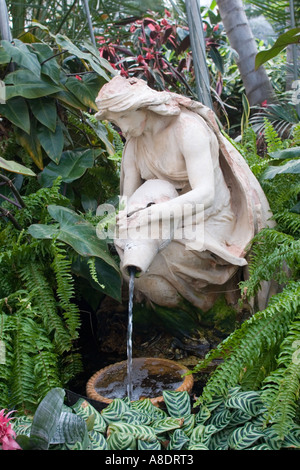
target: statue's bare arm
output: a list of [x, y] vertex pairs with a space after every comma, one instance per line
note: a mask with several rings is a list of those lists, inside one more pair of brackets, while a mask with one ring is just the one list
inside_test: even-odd
[[125, 147], [122, 159], [123, 159], [122, 166], [123, 164], [123, 172], [122, 192], [122, 196], [129, 197], [140, 187], [143, 181], [142, 180], [139, 172], [136, 166], [134, 149], [131, 141], [128, 141]]

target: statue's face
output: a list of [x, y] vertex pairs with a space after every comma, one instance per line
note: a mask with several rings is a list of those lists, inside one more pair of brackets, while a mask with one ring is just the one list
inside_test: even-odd
[[114, 112], [109, 112], [107, 115], [107, 120], [108, 120], [115, 124], [119, 127], [126, 138], [133, 137], [139, 137], [143, 133], [146, 124], [147, 114], [145, 110], [137, 110], [135, 111], [127, 111], [118, 113]]

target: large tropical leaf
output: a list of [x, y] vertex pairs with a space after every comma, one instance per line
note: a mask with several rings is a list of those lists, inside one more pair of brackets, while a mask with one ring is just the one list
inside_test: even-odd
[[[88, 149], [80, 150], [68, 150], [62, 153], [57, 161], [51, 162], [47, 165], [39, 176], [41, 185], [45, 187], [51, 187], [56, 179], [60, 176], [65, 183], [70, 183], [81, 177], [87, 169], [93, 166], [95, 158], [101, 150]], [[59, 146], [54, 144], [54, 148]]]
[[16, 162], [12, 161], [5, 160], [4, 158], [0, 157], [0, 168], [2, 168], [10, 172], [21, 174], [29, 176], [35, 176], [35, 173], [30, 169]]
[[14, 45], [10, 42], [6, 40], [2, 40], [1, 44], [5, 51], [9, 56], [13, 62], [15, 62], [20, 66], [25, 68], [29, 70], [31, 74], [32, 74], [38, 78], [40, 77], [41, 67], [39, 62], [35, 54], [31, 53], [27, 46], [23, 42], [19, 40], [15, 39], [14, 41]]
[[55, 162], [55, 163], [59, 163], [61, 158], [64, 145], [64, 137], [63, 133], [62, 126], [58, 123], [53, 133], [49, 128], [42, 125], [37, 126], [37, 136], [41, 145], [51, 160]]
[[263, 64], [277, 55], [286, 47], [290, 44], [295, 44], [299, 43], [300, 37], [300, 28], [293, 28], [278, 37], [274, 45], [268, 50], [259, 52], [256, 56], [255, 61], [255, 68], [256, 70]]
[[20, 128], [28, 134], [30, 133], [30, 120], [28, 108], [27, 104], [25, 99], [21, 97], [16, 97], [9, 100], [7, 100], [5, 104], [0, 104], [0, 114], [6, 118], [15, 125]]
[[50, 131], [55, 132], [57, 119], [57, 113], [55, 100], [51, 98], [43, 97], [45, 98], [38, 98], [34, 100], [30, 100], [29, 102], [31, 110], [36, 119], [42, 124], [47, 127]]
[[72, 407], [72, 408], [78, 416], [80, 416], [86, 421], [89, 417], [93, 416], [94, 417], [93, 424], [93, 430], [101, 433], [105, 433], [107, 428], [107, 424], [104, 419], [98, 411], [88, 402], [84, 399], [79, 399]]
[[74, 250], [82, 256], [87, 257], [95, 256], [100, 258], [113, 267], [119, 272], [119, 268], [109, 252], [106, 243], [97, 237], [95, 227], [73, 211], [67, 208], [61, 206], [49, 205], [48, 210], [53, 219], [57, 221], [59, 225], [32, 224], [27, 231], [35, 238], [46, 238], [51, 239], [56, 238], [73, 247]]
[[109, 424], [116, 422], [119, 422], [122, 415], [124, 413], [130, 410], [130, 407], [121, 399], [114, 399], [107, 407], [102, 410], [101, 414], [105, 421]]
[[9, 99], [17, 96], [21, 96], [25, 98], [32, 99], [38, 98], [50, 95], [58, 92], [61, 90], [61, 86], [56, 85], [45, 77], [38, 77], [29, 70], [23, 69], [19, 69], [5, 76], [4, 81], [6, 85], [6, 99], [9, 100]]
[[131, 434], [120, 432], [114, 432], [109, 435], [109, 436], [107, 440], [107, 450], [136, 450], [136, 438]]
[[59, 422], [60, 417], [63, 405], [63, 402], [65, 394], [64, 390], [60, 388], [54, 388], [48, 392], [48, 393], [39, 405], [34, 415], [30, 433], [30, 440], [35, 449], [47, 450], [54, 435]]

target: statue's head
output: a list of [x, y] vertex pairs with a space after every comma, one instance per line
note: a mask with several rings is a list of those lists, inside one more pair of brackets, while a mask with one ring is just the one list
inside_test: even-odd
[[96, 99], [96, 103], [99, 110], [95, 117], [100, 120], [109, 119], [109, 113], [117, 113], [141, 110], [148, 110], [163, 115], [176, 115], [180, 113], [179, 101], [188, 99], [167, 91], [157, 91], [150, 88], [144, 80], [135, 78], [125, 78], [121, 76], [117, 76], [102, 87]]

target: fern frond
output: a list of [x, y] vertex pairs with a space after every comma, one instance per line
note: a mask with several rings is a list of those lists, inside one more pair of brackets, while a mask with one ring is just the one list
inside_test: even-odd
[[284, 147], [283, 143], [277, 132], [271, 122], [265, 117], [264, 118], [264, 135], [267, 145], [267, 149], [269, 154], [272, 152], [283, 149]]
[[291, 325], [288, 334], [281, 345], [281, 351], [278, 358], [278, 368], [266, 378], [262, 391], [262, 397], [268, 409], [266, 420], [273, 423], [273, 427], [277, 434], [282, 439], [293, 426], [297, 410], [297, 401], [299, 400], [300, 380], [300, 316], [299, 314]]
[[296, 277], [300, 259], [300, 240], [296, 240], [291, 236], [273, 229], [264, 229], [253, 238], [250, 258], [249, 269], [250, 279], [239, 284], [241, 288], [247, 290], [247, 297], [251, 297], [256, 295], [260, 288], [260, 284], [262, 280], [269, 281], [273, 279], [280, 284], [284, 283], [289, 279]]
[[71, 338], [73, 339], [77, 338], [80, 325], [80, 312], [78, 307], [72, 300], [75, 294], [73, 277], [71, 271], [71, 261], [68, 257], [65, 245], [56, 241], [52, 241], [52, 249], [54, 257], [53, 261], [51, 265], [55, 274], [56, 282], [57, 282], [56, 293], [59, 299], [59, 305], [63, 311], [63, 315], [66, 321], [66, 325], [70, 333]]
[[34, 302], [37, 307], [42, 320], [48, 334], [52, 336], [52, 334], [58, 352], [62, 353], [71, 349], [72, 343], [71, 338], [57, 309], [57, 303], [52, 289], [44, 273], [43, 267], [39, 262], [32, 261], [31, 263], [27, 263], [24, 267], [20, 269], [20, 275], [28, 291], [34, 293]]

